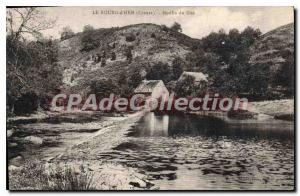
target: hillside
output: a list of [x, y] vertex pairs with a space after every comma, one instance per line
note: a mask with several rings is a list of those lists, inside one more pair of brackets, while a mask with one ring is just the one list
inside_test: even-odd
[[[267, 81], [267, 93], [271, 95], [274, 99], [279, 98], [292, 98], [294, 95], [294, 76], [295, 72], [294, 53], [294, 24], [292, 23], [277, 28], [261, 36], [250, 48], [250, 65], [252, 65], [251, 69], [258, 71], [265, 75], [265, 79], [263, 79]], [[261, 69], [257, 69], [257, 67], [262, 67]]]
[[250, 62], [252, 64], [268, 64], [270, 67], [273, 74], [280, 70], [282, 66], [287, 60], [291, 55], [293, 59], [294, 51], [294, 24], [292, 23], [277, 28], [273, 30], [268, 32], [260, 37], [250, 48], [250, 55], [251, 53]]
[[[171, 62], [177, 57], [184, 60], [187, 54], [191, 52], [196, 40], [178, 32], [171, 31], [167, 28], [163, 26], [152, 24], [137, 24], [118, 28], [100, 29], [94, 30], [92, 37], [94, 41], [99, 45], [96, 48], [89, 51], [82, 51], [81, 39], [84, 34], [80, 33], [69, 39], [60, 42], [60, 52], [59, 61], [64, 68], [64, 83], [70, 86], [76, 86], [80, 80], [97, 76], [104, 76], [115, 81], [118, 81], [121, 74], [130, 72], [138, 67], [140, 70], [142, 75], [147, 71], [145, 70], [158, 62], [166, 63], [171, 66]], [[100, 62], [95, 62], [94, 57], [98, 55], [103, 55], [104, 52], [106, 58], [106, 62], [104, 66]], [[132, 60], [129, 61], [126, 56], [127, 50], [131, 50]], [[115, 60], [111, 57], [114, 52]]]
[[[180, 61], [184, 71], [201, 71], [209, 75], [209, 84], [214, 91], [219, 91], [226, 94], [243, 93], [247, 95], [255, 94], [263, 99], [271, 99], [273, 92], [279, 96], [275, 98], [286, 97], [291, 97], [293, 93], [293, 83], [294, 51], [294, 25], [290, 24], [277, 28], [262, 35], [259, 34], [259, 30], [248, 28], [241, 32], [233, 30], [227, 34], [221, 31], [217, 33], [212, 33], [208, 36], [200, 40], [191, 38], [177, 31], [172, 30], [164, 25], [148, 24], [136, 24], [127, 26], [93, 30], [90, 35], [86, 49], [82, 44], [84, 33], [78, 33], [72, 38], [59, 42], [59, 62], [64, 69], [64, 79], [65, 89], [78, 92], [88, 91], [93, 80], [104, 78], [124, 89], [129, 85], [121, 86], [128, 82], [130, 77], [143, 79], [151, 71], [152, 67], [158, 64], [169, 67], [158, 75], [160, 80], [169, 77], [167, 86], [173, 89], [176, 77], [164, 75], [167, 71], [171, 72], [175, 59]], [[138, 75], [133, 74], [137, 71]], [[94, 83], [99, 84], [96, 80]], [[277, 92], [278, 88], [281, 92]]]

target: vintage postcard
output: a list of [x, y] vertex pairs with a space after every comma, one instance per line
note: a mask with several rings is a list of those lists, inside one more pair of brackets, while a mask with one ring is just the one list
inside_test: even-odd
[[294, 7], [6, 7], [6, 50], [7, 176], [7, 189], [16, 191], [27, 190], [61, 191], [90, 190], [94, 191], [115, 190], [253, 190], [295, 190], [295, 78]]

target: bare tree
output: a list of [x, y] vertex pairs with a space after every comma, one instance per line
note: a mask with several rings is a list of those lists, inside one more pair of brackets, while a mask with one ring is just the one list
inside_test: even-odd
[[53, 28], [55, 23], [55, 20], [46, 19], [45, 14], [44, 12], [43, 12], [39, 9], [35, 7], [29, 7], [27, 8], [11, 8], [7, 9], [6, 26], [7, 30], [7, 34], [12, 38], [18, 40], [24, 34], [29, 34], [34, 37], [41, 37], [41, 31], [51, 28]]
[[[38, 96], [38, 99], [45, 97], [46, 93], [60, 85], [59, 82], [61, 81], [60, 76], [59, 68], [56, 64], [57, 58], [56, 54], [57, 54], [55, 43], [51, 39], [47, 40], [47, 39], [42, 40], [42, 31], [54, 27], [55, 20], [47, 19], [45, 13], [38, 8], [26, 7], [28, 8], [11, 8], [7, 9], [6, 24], [7, 35], [6, 40], [7, 46], [6, 50], [7, 58], [7, 70], [6, 74], [7, 78], [7, 97], [12, 113], [16, 101], [22, 99], [22, 96], [28, 94], [33, 93]], [[39, 40], [38, 42], [31, 40], [26, 41], [26, 34]], [[58, 78], [54, 78], [57, 74]], [[46, 87], [47, 84], [50, 88]]]

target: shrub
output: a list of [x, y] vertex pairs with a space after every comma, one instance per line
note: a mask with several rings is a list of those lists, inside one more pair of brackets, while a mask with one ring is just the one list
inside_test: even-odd
[[166, 32], [170, 29], [165, 25], [161, 25], [162, 30]]
[[32, 112], [37, 110], [39, 105], [39, 100], [38, 96], [34, 93], [27, 93], [22, 95], [21, 96], [21, 97], [15, 101], [14, 113], [18, 115], [22, 115], [27, 114], [33, 113]]
[[194, 84], [195, 82], [195, 78], [191, 76], [187, 76], [187, 77], [177, 82], [176, 86], [175, 87], [175, 92], [177, 96], [183, 96], [183, 97], [192, 95], [195, 92], [196, 88]]
[[106, 59], [105, 58], [101, 58], [101, 67], [105, 67], [106, 65]]
[[183, 61], [179, 58], [175, 58], [172, 63], [173, 79], [176, 80], [178, 79], [183, 72]]
[[182, 32], [182, 29], [180, 24], [176, 22], [174, 22], [174, 24], [169, 28], [173, 31]]
[[140, 70], [137, 69], [133, 71], [129, 77], [129, 81], [128, 82], [129, 86], [133, 89], [137, 87], [141, 82], [142, 81], [142, 77], [140, 73]]
[[97, 96], [101, 98], [104, 97], [109, 97], [109, 96], [111, 93], [118, 94], [119, 90], [119, 89], [116, 83], [110, 79], [103, 77], [101, 78], [93, 79], [90, 84], [89, 86], [90, 90], [90, 94], [96, 94]]
[[133, 57], [132, 53], [132, 49], [131, 48], [127, 48], [126, 52], [125, 53], [126, 58], [130, 63], [132, 61], [132, 57]]
[[111, 59], [112, 61], [116, 60], [116, 56], [115, 52], [112, 52], [111, 55]]
[[81, 51], [89, 51], [94, 49], [98, 47], [99, 47], [100, 43], [98, 39], [95, 37], [95, 33], [97, 33], [93, 30], [87, 30], [83, 32], [81, 39]]
[[60, 34], [61, 34], [61, 39], [62, 41], [70, 38], [74, 36], [75, 36], [75, 34], [72, 29], [68, 26], [66, 28], [65, 26], [62, 30]]
[[163, 80], [164, 83], [166, 83], [170, 81], [172, 76], [172, 71], [167, 63], [159, 62], [158, 63], [154, 65], [147, 71], [147, 75], [146, 76], [147, 80]]
[[92, 181], [93, 177], [91, 173], [83, 171], [83, 166], [80, 167], [82, 171], [78, 173], [74, 169], [67, 165], [63, 166], [56, 166], [47, 170], [45, 166], [37, 161], [26, 161], [22, 169], [20, 170], [13, 170], [9, 172], [9, 189], [12, 190], [94, 190], [92, 185]]
[[135, 41], [136, 38], [134, 34], [127, 34], [129, 35], [125, 35], [127, 36], [125, 37], [127, 42], [131, 42]]
[[94, 31], [94, 27], [90, 25], [85, 25], [83, 28], [83, 32], [85, 32]]
[[75, 172], [74, 168], [68, 167], [70, 166], [66, 166], [63, 168], [58, 166], [53, 170], [51, 171], [49, 177], [49, 181], [53, 184], [49, 187], [55, 190], [93, 190], [92, 183], [92, 176], [90, 173], [82, 171], [78, 174]]

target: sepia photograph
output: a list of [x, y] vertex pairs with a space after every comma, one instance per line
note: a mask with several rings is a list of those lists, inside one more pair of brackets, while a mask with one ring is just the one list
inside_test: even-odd
[[295, 132], [295, 85], [296, 81], [294, 19], [295, 10], [293, 6], [195, 7], [150, 6], [102, 7], [75, 6], [49, 7], [29, 6], [24, 7], [6, 6], [6, 137], [7, 189], [13, 191], [193, 191], [296, 191], [295, 178], [296, 143]]

